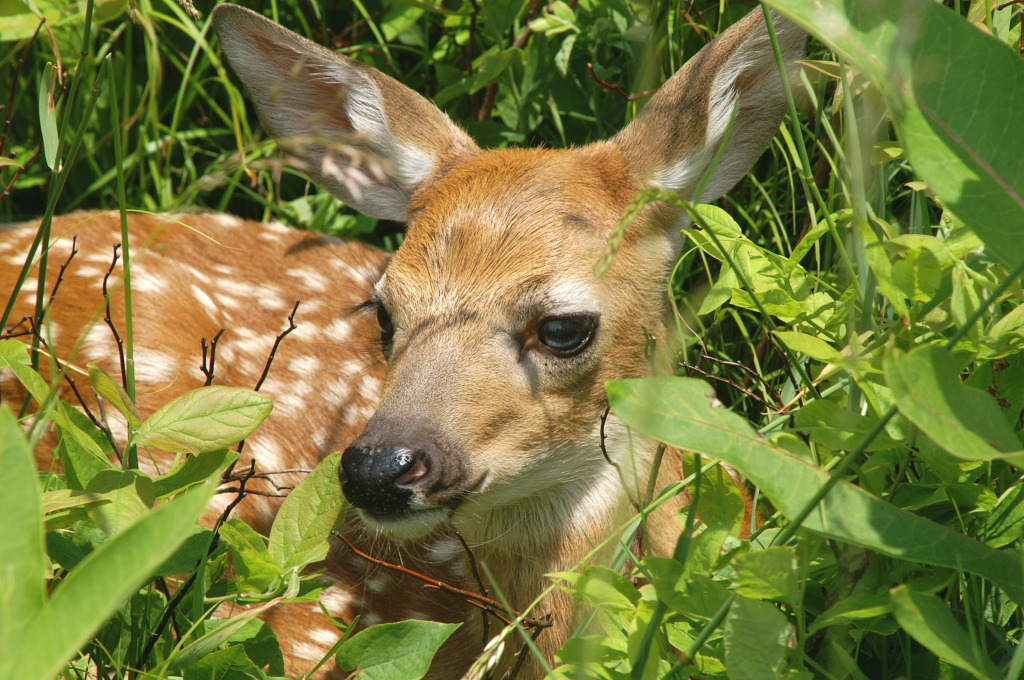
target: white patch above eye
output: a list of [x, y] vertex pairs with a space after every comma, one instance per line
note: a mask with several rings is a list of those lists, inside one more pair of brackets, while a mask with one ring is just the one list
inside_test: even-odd
[[600, 307], [597, 296], [592, 285], [582, 281], [567, 280], [559, 282], [544, 292], [544, 303], [547, 308], [546, 313], [553, 314], [591, 313], [595, 314], [599, 313]]

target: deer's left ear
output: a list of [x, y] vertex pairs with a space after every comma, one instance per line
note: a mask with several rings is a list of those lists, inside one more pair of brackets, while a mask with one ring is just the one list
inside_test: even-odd
[[[729, 190], [747, 171], [768, 145], [784, 116], [786, 105], [783, 87], [761, 9], [756, 9], [707, 45], [662, 86], [636, 118], [610, 141], [620, 148], [638, 177], [647, 185], [678, 192], [682, 197], [703, 202], [714, 200]], [[773, 12], [773, 21], [784, 61], [791, 72], [797, 70], [794, 62], [803, 55], [807, 35], [799, 27]], [[692, 196], [724, 139], [735, 107], [736, 114], [728, 142], [701, 196]]]

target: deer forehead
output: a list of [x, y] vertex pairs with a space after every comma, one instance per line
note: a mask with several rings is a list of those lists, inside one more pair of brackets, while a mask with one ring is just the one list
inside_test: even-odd
[[584, 299], [596, 297], [593, 267], [605, 247], [609, 232], [635, 191], [621, 156], [610, 144], [570, 150], [526, 149], [493, 150], [470, 156], [416, 195], [411, 207], [408, 233], [378, 289], [383, 298], [422, 309], [433, 307], [452, 309], [455, 299], [475, 306], [516, 299], [524, 303], [585, 309]]

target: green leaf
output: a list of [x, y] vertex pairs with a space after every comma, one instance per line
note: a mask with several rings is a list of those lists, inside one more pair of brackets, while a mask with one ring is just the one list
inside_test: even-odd
[[1024, 468], [1024, 455], [1020, 443], [992, 396], [983, 390], [963, 385], [958, 374], [958, 364], [946, 349], [936, 345], [929, 345], [904, 353], [894, 350], [886, 357], [885, 372], [895, 401], [901, 412], [945, 450], [959, 458], [969, 460], [984, 460], [1004, 458], [1018, 467]]
[[145, 446], [154, 446], [163, 450], [175, 452], [202, 453], [234, 445], [251, 434], [272, 411], [270, 400], [249, 389], [224, 386], [205, 386], [190, 391], [172, 400], [147, 419], [140, 428], [136, 443]]
[[631, 611], [640, 599], [640, 594], [632, 583], [619, 572], [600, 565], [586, 567], [583, 572], [558, 572], [549, 574], [550, 577], [567, 581], [572, 585], [570, 592], [578, 599], [587, 602], [597, 609], [614, 612]]
[[187, 456], [183, 462], [168, 472], [153, 480], [156, 497], [161, 498], [175, 494], [192, 486], [210, 479], [219, 479], [220, 472], [238, 458], [238, 453], [227, 449], [219, 449], [192, 456]]
[[231, 552], [240, 591], [250, 590], [259, 593], [269, 592], [278, 585], [283, 574], [283, 568], [274, 561], [269, 552], [264, 538], [241, 520], [233, 518], [221, 526], [221, 535]]
[[899, 586], [890, 591], [895, 616], [899, 625], [918, 642], [936, 655], [954, 665], [967, 671], [980, 680], [993, 680], [1004, 677], [990, 660], [983, 655], [981, 648], [956, 621], [945, 602], [934, 596], [915, 591], [906, 586]]
[[[873, 427], [877, 419], [860, 415], [840, 406], [834, 402], [823, 399], [817, 399], [805, 404], [795, 415], [795, 425], [797, 430], [806, 433], [811, 440], [833, 450], [852, 450]], [[870, 452], [887, 449], [901, 445], [883, 432], [874, 438], [865, 450]]]
[[872, 370], [869, 364], [864, 358], [848, 356], [835, 349], [825, 341], [817, 337], [803, 333], [792, 331], [775, 331], [774, 334], [793, 351], [803, 354], [815, 360], [853, 370]]
[[108, 456], [113, 456], [113, 449], [106, 438], [85, 414], [60, 400], [52, 414], [60, 436], [57, 452], [64, 466], [68, 485], [73, 488], [84, 490], [93, 477], [100, 472], [115, 468]]
[[57, 85], [57, 74], [52, 63], [47, 62], [39, 81], [38, 104], [38, 111], [46, 164], [52, 170], [59, 170], [56, 165], [57, 160], [58, 138], [55, 92]]
[[[1024, 136], [1019, 133], [1020, 110], [1024, 110], [1024, 63], [1009, 47], [969, 24], [948, 8], [931, 0], [869, 1], [836, 3], [817, 0], [767, 0], [769, 4], [811, 32], [876, 85], [886, 101], [901, 142], [914, 169], [942, 201], [944, 205], [975, 230], [997, 258], [1018, 257], [1024, 213]], [[978, 102], [999, 104], [978, 106]]]
[[736, 598], [726, 618], [724, 634], [725, 660], [729, 680], [777, 680], [788, 651], [787, 643], [792, 627], [781, 612], [774, 605], [740, 596]]
[[418, 680], [425, 675], [436, 652], [444, 642], [461, 624], [447, 624], [428, 621], [408, 620], [395, 623], [379, 624], [361, 631], [343, 644], [336, 655], [337, 662], [341, 669], [348, 672], [359, 670], [358, 677], [362, 680]]
[[97, 393], [111, 405], [115, 407], [126, 419], [131, 430], [137, 430], [141, 424], [142, 419], [135, 405], [125, 390], [108, 374], [100, 367], [92, 363], [87, 364], [90, 382]]
[[23, 385], [35, 401], [40, 405], [44, 404], [50, 395], [50, 389], [47, 383], [30, 365], [28, 349], [25, 345], [14, 339], [0, 341], [0, 369], [9, 368]]
[[22, 680], [40, 680], [56, 676], [64, 665], [129, 596], [148, 580], [154, 570], [171, 555], [190, 533], [207, 505], [215, 487], [208, 485], [183, 494], [180, 498], [162, 505], [88, 555], [55, 590], [40, 612], [26, 629], [20, 651], [12, 663], [12, 672], [4, 677], [16, 677]]
[[0, 467], [3, 471], [3, 481], [0, 485], [0, 568], [0, 646], [4, 651], [0, 656], [0, 678], [15, 678], [13, 652], [32, 640], [25, 635], [27, 626], [44, 606], [44, 577], [46, 561], [44, 550], [40, 495], [31, 452], [13, 414], [6, 405], [0, 405]]
[[[768, 442], [740, 417], [713, 405], [714, 391], [705, 383], [694, 379], [661, 377], [607, 382], [606, 387], [613, 411], [625, 424], [670, 445], [723, 460], [745, 475], [789, 518], [801, 513], [828, 478], [828, 473]], [[803, 523], [804, 527], [896, 558], [971, 572], [989, 578], [1018, 603], [1024, 602], [1024, 585], [1021, 581], [1022, 566], [1018, 555], [994, 550], [970, 538], [894, 506], [845, 481], [840, 481]]]
[[809, 634], [833, 625], [842, 625], [866, 619], [876, 619], [886, 615], [892, 611], [892, 606], [889, 594], [884, 591], [869, 591], [855, 594], [840, 601], [831, 607], [815, 620], [808, 630]]
[[908, 311], [903, 292], [895, 282], [892, 263], [879, 238], [866, 220], [858, 219], [855, 223], [857, 232], [863, 244], [864, 256], [876, 278], [879, 287], [899, 317], [906, 317]]
[[736, 556], [734, 563], [736, 573], [732, 580], [738, 588], [738, 593], [746, 597], [758, 599], [780, 599], [794, 605], [798, 604], [799, 591], [798, 586], [799, 582], [795, 552], [791, 546], [776, 546], [764, 550], [745, 553]]
[[520, 13], [526, 5], [526, 0], [490, 0], [482, 4], [482, 12], [485, 19], [485, 25], [494, 38], [501, 40], [503, 36], [512, 26]]
[[269, 540], [269, 552], [274, 561], [283, 568], [300, 567], [323, 558], [327, 554], [329, 534], [343, 518], [347, 506], [337, 472], [342, 453], [336, 452], [326, 458], [294, 489], [290, 492], [278, 512], [271, 529]]
[[106, 535], [113, 536], [134, 523], [147, 514], [155, 501], [152, 478], [137, 470], [107, 470], [99, 473], [90, 481], [86, 491], [103, 495], [112, 502], [95, 506], [89, 509], [89, 515]]

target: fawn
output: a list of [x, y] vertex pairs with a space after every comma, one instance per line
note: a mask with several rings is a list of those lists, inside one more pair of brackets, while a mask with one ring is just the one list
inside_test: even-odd
[[[627, 486], [650, 475], [654, 445], [634, 437], [606, 409], [605, 380], [646, 375], [645, 332], [664, 338], [669, 305], [664, 285], [688, 218], [662, 204], [647, 205], [626, 233], [607, 273], [597, 279], [593, 270], [620, 215], [641, 188], [658, 187], [701, 202], [718, 198], [741, 178], [771, 140], [786, 110], [784, 91], [762, 13], [757, 9], [709, 44], [658, 90], [635, 120], [612, 138], [579, 148], [482, 150], [440, 110], [387, 75], [323, 48], [246, 9], [222, 4], [213, 13], [216, 32], [232, 67], [246, 87], [264, 126], [318, 185], [369, 216], [406, 221], [407, 237], [393, 257], [353, 242], [215, 214], [166, 217], [132, 215], [138, 403], [143, 414], [204, 380], [197, 370], [198, 339], [228, 328], [218, 347], [217, 383], [253, 386], [270, 346], [296, 299], [303, 300], [295, 332], [284, 341], [262, 392], [275, 400], [274, 412], [247, 445], [262, 469], [309, 468], [331, 451], [345, 449], [339, 474], [353, 511], [342, 533], [363, 551], [472, 590], [467, 558], [448, 526], [457, 528], [513, 607], [525, 608], [549, 586], [545, 573], [570, 569], [634, 513], [629, 490], [605, 455], [625, 473]], [[360, 613], [364, 624], [410, 618], [465, 622], [434, 660], [430, 678], [459, 678], [482, 649], [478, 610], [422, 588], [420, 582], [368, 562], [338, 540], [325, 562], [334, 585], [321, 598], [331, 612], [347, 619]], [[100, 284], [121, 225], [117, 215], [77, 213], [54, 220], [50, 282], [76, 233], [80, 250], [53, 307], [50, 348], [67, 355], [102, 303]], [[281, 606], [269, 616], [295, 673], [310, 667], [338, 637], [314, 604]], [[533, 609], [552, 618], [537, 646], [549, 660], [574, 627], [576, 608], [570, 595], [555, 589]], [[34, 235], [33, 224], [0, 232], [0, 289], [10, 290]], [[115, 342], [101, 324], [90, 327], [76, 361], [116, 362]], [[666, 507], [648, 519], [649, 549], [669, 555], [680, 532]], [[776, 16], [777, 37], [787, 69], [803, 54], [804, 33]], [[238, 511], [263, 531], [277, 506], [272, 498], [252, 497]], [[679, 455], [670, 451], [660, 469], [659, 487], [679, 477]], [[360, 351], [360, 340], [380, 335], [375, 352]], [[32, 279], [16, 312], [29, 314]], [[720, 152], [701, 196], [693, 194]], [[525, 677], [540, 676], [540, 664], [526, 665]]]

